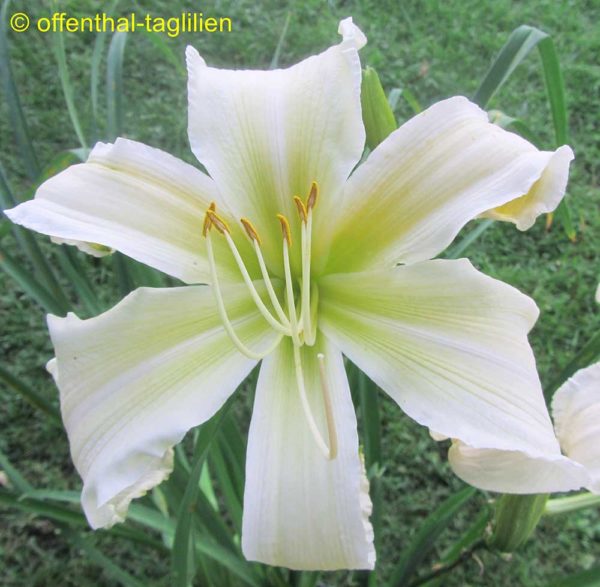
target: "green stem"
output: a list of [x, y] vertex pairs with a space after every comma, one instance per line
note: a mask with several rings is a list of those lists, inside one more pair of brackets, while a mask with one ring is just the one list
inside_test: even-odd
[[597, 495], [589, 493], [583, 493], [578, 495], [561, 498], [551, 499], [546, 502], [546, 503], [543, 515], [548, 516], [558, 515], [571, 512], [590, 507], [600, 506], [600, 495]]

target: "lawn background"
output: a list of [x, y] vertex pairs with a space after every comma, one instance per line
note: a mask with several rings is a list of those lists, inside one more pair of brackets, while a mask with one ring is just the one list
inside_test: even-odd
[[[182, 61], [185, 44], [193, 44], [211, 65], [241, 68], [268, 68], [289, 12], [291, 16], [279, 63], [287, 66], [336, 42], [337, 22], [351, 14], [370, 40], [361, 53], [362, 63], [377, 68], [385, 89], [409, 88], [423, 106], [456, 94], [471, 96], [509, 33], [520, 24], [530, 24], [552, 34], [562, 64], [570, 113], [571, 144], [577, 157], [572, 168], [569, 195], [578, 232], [577, 243], [571, 243], [559, 228], [546, 233], [543, 218], [527, 233], [519, 233], [512, 225], [496, 224], [465, 252], [483, 272], [511, 283], [535, 299], [542, 313], [531, 337], [543, 381], [548, 383], [600, 325], [600, 311], [593, 298], [600, 274], [600, 199], [597, 188], [600, 169], [600, 1], [479, 2], [475, 1], [251, 2], [122, 2], [118, 11], [171, 17], [190, 10], [233, 19], [233, 33], [183, 35], [164, 39]], [[434, 445], [425, 429], [413, 423], [383, 395], [384, 527], [378, 558], [383, 572], [390, 571], [422, 520], [441, 501], [461, 486], [446, 464], [445, 448]], [[542, 521], [535, 538], [519, 552], [504, 559], [485, 552], [460, 567], [443, 585], [546, 585], [551, 578], [600, 564], [600, 517], [595, 510]], [[186, 79], [144, 35], [128, 34], [124, 65], [125, 136], [160, 148], [193, 162], [186, 135]], [[0, 509], [0, 584], [8, 586], [102, 586], [115, 584], [57, 533], [53, 523]], [[40, 163], [48, 164], [58, 152], [79, 146], [67, 114], [49, 35], [32, 30], [19, 35], [10, 33], [12, 66]], [[36, 487], [77, 489], [80, 484], [70, 461], [65, 435], [49, 425], [42, 415], [0, 384], [0, 447]], [[57, 393], [43, 367], [52, 354], [43, 312], [0, 271], [0, 343], [2, 363], [50, 399]], [[552, 128], [537, 53], [532, 54], [489, 105], [526, 121], [540, 138], [540, 147], [553, 149]], [[65, 35], [69, 68], [75, 91], [75, 99], [88, 141], [92, 139], [89, 68], [95, 35], [83, 33]], [[141, 568], [157, 579], [168, 574], [168, 561], [97, 534], [97, 544], [134, 574]], [[0, 100], [0, 160], [17, 196], [30, 189], [10, 129], [5, 99]], [[82, 256], [107, 309], [120, 297], [110, 264]], [[484, 504], [483, 494], [472, 502], [438, 544], [440, 553]], [[109, 3], [82, 1], [62, 3], [62, 10], [81, 16], [94, 15]], [[26, 11], [33, 18], [51, 14], [51, 3], [14, 1], [9, 12]], [[339, 573], [324, 576], [323, 585], [358, 584], [358, 575]], [[396, 113], [401, 122], [413, 113], [401, 97]], [[11, 235], [2, 237], [2, 244], [19, 257]], [[54, 248], [48, 244], [43, 250], [52, 257]], [[105, 96], [101, 95], [100, 106], [105, 114]]]

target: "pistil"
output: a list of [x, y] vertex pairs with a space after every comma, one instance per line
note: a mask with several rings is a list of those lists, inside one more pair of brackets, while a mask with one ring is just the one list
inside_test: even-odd
[[316, 328], [312, 325], [311, 306], [310, 300], [311, 296], [311, 285], [310, 281], [312, 238], [312, 224], [313, 210], [316, 205], [318, 197], [318, 184], [313, 182], [305, 205], [297, 195], [294, 199], [299, 213], [301, 224], [301, 246], [302, 268], [301, 309], [302, 327], [304, 335], [304, 342], [309, 346], [313, 346], [316, 339]]

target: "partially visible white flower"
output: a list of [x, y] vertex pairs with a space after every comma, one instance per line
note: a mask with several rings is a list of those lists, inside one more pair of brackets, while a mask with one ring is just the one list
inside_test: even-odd
[[556, 391], [551, 405], [556, 434], [559, 440], [563, 455], [548, 456], [528, 451], [503, 451], [471, 447], [460, 441], [453, 441], [449, 454], [449, 461], [456, 474], [468, 483], [484, 489], [516, 494], [541, 493], [563, 491], [584, 487], [595, 493], [600, 493], [600, 363], [596, 363], [577, 372]]

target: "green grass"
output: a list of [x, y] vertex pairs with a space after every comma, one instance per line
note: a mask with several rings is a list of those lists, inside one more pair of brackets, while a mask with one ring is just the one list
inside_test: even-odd
[[[600, 310], [592, 299], [599, 278], [600, 202], [597, 183], [600, 172], [600, 66], [599, 3], [591, 1], [479, 2], [406, 1], [316, 2], [293, 3], [241, 0], [228, 11], [224, 3], [202, 4], [204, 14], [217, 13], [233, 18], [233, 34], [187, 35], [165, 41], [181, 60], [186, 43], [195, 45], [209, 63], [230, 67], [269, 67], [290, 5], [293, 12], [279, 62], [286, 66], [335, 42], [338, 19], [351, 14], [370, 39], [362, 54], [363, 63], [376, 67], [387, 91], [394, 87], [409, 88], [424, 106], [457, 93], [471, 96], [508, 34], [521, 23], [536, 26], [553, 35], [563, 69], [570, 112], [571, 144], [576, 154], [569, 191], [578, 231], [578, 242], [570, 243], [558, 227], [546, 233], [541, 219], [531, 231], [520, 233], [510, 225], [495, 224], [466, 253], [485, 272], [512, 284], [535, 298], [542, 312], [531, 338], [544, 383], [550, 381], [575, 352], [600, 326]], [[383, 478], [383, 532], [378, 557], [385, 577], [391, 569], [426, 515], [461, 485], [446, 465], [445, 449], [432, 443], [426, 431], [408, 419], [390, 400], [383, 399], [383, 460], [387, 467]], [[542, 521], [535, 539], [508, 559], [485, 552], [463, 564], [443, 585], [546, 585], [551, 578], [600, 564], [600, 517], [595, 510]], [[186, 80], [142, 34], [129, 35], [124, 67], [124, 134], [171, 152], [193, 163], [186, 136]], [[69, 544], [52, 523], [3, 509], [0, 531], [0, 564], [3, 586], [114, 585], [81, 553]], [[12, 63], [31, 134], [42, 165], [51, 161], [57, 153], [79, 145], [69, 121], [49, 36], [33, 31], [10, 36]], [[0, 447], [36, 487], [78, 489], [79, 482], [71, 463], [64, 433], [51, 426], [43, 416], [6, 389], [1, 389]], [[3, 363], [49, 399], [57, 394], [42, 366], [53, 355], [41, 311], [0, 272], [0, 349]], [[488, 106], [521, 118], [541, 137], [543, 147], [552, 148], [551, 123], [537, 54], [532, 54]], [[94, 39], [90, 34], [66, 35], [67, 59], [77, 107], [88, 142], [94, 139], [90, 102], [90, 64]], [[132, 573], [140, 569], [156, 579], [166, 576], [169, 561], [96, 533], [94, 541]], [[11, 135], [6, 104], [0, 99], [1, 160], [17, 196], [28, 191], [26, 175]], [[80, 256], [106, 308], [119, 300], [118, 287], [109, 261]], [[461, 513], [449, 531], [441, 537], [431, 564], [476, 514], [485, 499], [481, 494]], [[198, 2], [149, 0], [141, 12], [169, 16], [198, 9]], [[96, 13], [105, 3], [88, 1], [67, 3], [68, 10], [84, 15]], [[30, 14], [41, 16], [51, 13], [45, 2], [13, 2], [13, 11], [25, 6]], [[358, 584], [359, 576], [340, 573], [324, 577], [326, 585]], [[409, 105], [401, 99], [396, 114], [401, 121], [412, 115]], [[46, 255], [56, 264], [56, 249], [38, 237]], [[1, 241], [14, 255], [20, 255], [9, 235]], [[100, 118], [106, 121], [105, 95], [100, 93]], [[132, 5], [123, 0], [119, 9], [129, 12]]]

